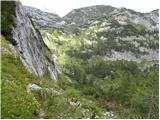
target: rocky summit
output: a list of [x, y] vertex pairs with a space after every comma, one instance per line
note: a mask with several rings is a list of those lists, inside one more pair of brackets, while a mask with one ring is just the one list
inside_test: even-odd
[[61, 17], [54, 13], [48, 13], [35, 8], [23, 5], [17, 1], [1, 1], [1, 51], [1, 113], [1, 118], [18, 119], [106, 119], [159, 119], [159, 29], [159, 9], [146, 13], [141, 13], [130, 9], [122, 8], [117, 8], [107, 5], [98, 5], [74, 9], [65, 16]]
[[28, 15], [32, 20], [34, 22], [35, 26], [48, 30], [51, 30], [49, 31], [59, 28], [63, 27], [62, 26], [65, 22], [61, 17], [56, 14], [55, 14], [44, 12], [38, 9], [27, 6], [24, 6], [24, 9]]

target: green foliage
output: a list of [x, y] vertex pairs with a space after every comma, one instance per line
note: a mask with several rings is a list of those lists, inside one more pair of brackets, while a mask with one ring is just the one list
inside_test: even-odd
[[85, 79], [86, 75], [84, 70], [81, 65], [80, 67], [81, 64], [78, 63], [82, 61], [80, 59], [78, 62], [78, 59], [74, 59], [70, 61], [70, 63], [65, 64], [65, 67], [69, 70], [69, 74], [68, 72], [67, 74], [74, 79], [78, 80], [78, 82], [83, 83]]
[[84, 87], [83, 86], [83, 91], [82, 91], [84, 95], [89, 96], [93, 96], [95, 98], [104, 98], [103, 94], [104, 96], [104, 94], [103, 90], [99, 87], [93, 86], [94, 85], [90, 86], [89, 85]]
[[123, 26], [123, 29], [120, 34], [122, 37], [126, 36], [139, 35], [144, 35], [146, 33], [145, 29], [146, 31], [145, 26], [137, 24], [131, 23], [128, 24]]
[[[158, 92], [153, 92], [153, 93], [155, 97], [152, 97], [152, 101], [151, 102], [147, 99], [150, 98], [151, 100], [152, 92], [148, 92], [151, 91], [156, 90], [158, 91], [158, 86], [156, 86], [158, 81], [158, 76], [155, 75], [156, 71], [153, 73], [155, 76], [153, 77], [149, 76], [151, 73], [145, 73], [139, 69], [139, 68], [138, 64], [134, 62], [122, 61], [106, 61], [98, 58], [94, 59], [93, 58], [89, 60], [84, 62], [77, 60], [74, 63], [72, 60], [71, 65], [72, 65], [69, 69], [73, 69], [77, 70], [81, 69], [81, 71], [78, 71], [78, 77], [76, 74], [72, 74], [74, 70], [69, 73], [69, 76], [74, 79], [77, 80], [80, 86], [76, 88], [82, 91], [83, 94], [87, 96], [91, 96], [95, 99], [100, 99], [104, 107], [105, 101], [106, 99], [110, 101], [111, 100], [112, 101], [113, 100], [116, 107], [106, 107], [110, 109], [108, 110], [117, 109], [115, 110], [121, 119], [122, 118], [146, 118], [147, 115], [150, 108], [149, 109], [150, 104], [151, 104], [153, 112], [150, 116], [152, 118], [157, 118], [158, 116], [158, 100], [156, 96]], [[83, 73], [86, 77], [81, 76], [79, 75]], [[148, 85], [152, 86], [153, 87], [148, 87]], [[128, 112], [125, 111], [129, 108]], [[106, 104], [111, 104], [110, 102]], [[67, 67], [69, 66], [67, 63]]]
[[26, 92], [26, 89], [19, 87], [19, 85], [16, 80], [13, 81], [5, 80], [5, 82], [2, 82], [2, 94], [1, 101], [2, 99], [1, 106], [2, 104], [1, 108], [2, 112], [1, 117], [4, 118], [18, 118], [16, 119], [21, 118], [37, 118], [38, 113], [40, 106], [40, 105], [36, 99], [35, 100], [34, 96], [30, 95]]
[[[112, 111], [120, 118], [158, 118], [159, 107], [158, 94], [159, 83], [158, 79], [159, 75], [155, 69], [150, 69], [144, 72], [143, 69], [148, 62], [137, 63], [123, 60], [111, 61], [103, 59], [104, 56], [111, 55], [112, 50], [120, 52], [130, 51], [136, 55], [144, 55], [145, 53], [141, 52], [133, 43], [116, 38], [117, 36], [121, 37], [143, 35], [147, 33], [146, 28], [142, 25], [130, 23], [130, 22], [126, 25], [121, 25], [115, 20], [111, 20], [110, 28], [116, 28], [116, 30], [107, 30], [98, 31], [99, 27], [98, 28], [99, 23], [91, 28], [87, 28], [84, 32], [79, 29], [77, 24], [66, 26], [64, 30], [67, 34], [59, 32], [58, 30], [49, 35], [43, 31], [43, 36], [49, 39], [45, 41], [47, 45], [52, 51], [56, 57], [56, 66], [60, 72], [58, 76], [60, 83], [54, 83], [50, 80], [48, 72], [42, 77], [36, 77], [33, 75], [29, 74], [19, 59], [11, 55], [2, 54], [2, 118], [39, 118], [39, 113], [41, 109], [45, 112], [43, 118], [87, 118], [91, 118], [97, 115], [101, 118], [101, 113], [104, 111]], [[14, 25], [13, 16], [15, 16], [15, 6], [14, 2], [8, 2], [2, 2], [2, 33], [4, 37], [14, 45], [16, 45], [15, 41], [12, 38], [11, 30]], [[156, 49], [158, 48], [157, 41], [152, 42], [151, 40], [147, 40], [147, 42], [139, 42], [140, 46]], [[34, 83], [45, 89], [36, 90], [29, 94], [26, 92], [26, 88], [29, 83]], [[45, 88], [53, 88], [62, 91], [58, 94], [51, 92], [46, 92]], [[9, 44], [2, 36], [2, 45], [11, 51], [9, 48]], [[76, 101], [80, 101], [81, 105], [77, 106], [71, 105], [72, 99], [76, 99]], [[106, 11], [112, 11], [114, 8], [108, 7], [107, 9], [99, 8], [100, 13]], [[158, 38], [157, 32], [149, 33], [147, 34], [151, 35], [155, 34], [153, 38]], [[103, 40], [99, 39], [103, 36], [108, 39]], [[77, 17], [76, 20], [83, 21], [82, 19]], [[50, 56], [46, 55], [47, 59], [50, 60]], [[88, 27], [86, 23], [83, 27]], [[118, 32], [116, 31], [119, 27], [120, 29]], [[69, 33], [73, 33], [75, 35], [70, 35]], [[94, 14], [89, 17], [94, 17]]]
[[63, 74], [59, 74], [58, 77], [60, 79], [60, 83], [59, 84], [61, 88], [65, 90], [67, 87], [71, 87], [72, 85], [72, 81], [67, 75]]
[[15, 45], [17, 44], [15, 40], [13, 39], [12, 34], [12, 27], [15, 26], [14, 20], [13, 17], [15, 17], [15, 9], [16, 5], [15, 1], [1, 1], [1, 20], [2, 24], [1, 22], [2, 27], [1, 25], [2, 34], [4, 37], [14, 45]]
[[80, 97], [80, 92], [72, 87], [68, 87], [64, 94], [66, 94], [68, 97], [75, 98], [79, 99]]
[[64, 30], [67, 32], [74, 33], [72, 34], [79, 35], [80, 31], [78, 28], [79, 27], [75, 24], [71, 25], [66, 25]]
[[38, 110], [39, 112], [40, 105], [36, 99], [32, 95], [27, 93], [26, 91], [26, 87], [29, 83], [30, 82], [35, 81], [35, 77], [27, 72], [21, 62], [20, 59], [16, 58], [12, 55], [11, 55], [6, 54], [2, 55], [2, 62], [1, 69], [2, 67], [1, 79], [2, 93], [1, 97], [2, 101], [1, 106], [2, 104], [2, 110], [1, 112], [2, 118], [37, 118]]
[[2, 46], [8, 50], [8, 51], [12, 53], [12, 50], [9, 45], [9, 41], [7, 41], [1, 34], [0, 36], [0, 42], [1, 46]]
[[[75, 23], [74, 25], [73, 23], [73, 27], [75, 24], [82, 27], [83, 25], [83, 27], [87, 27], [89, 24], [88, 25], [87, 21], [90, 21], [94, 19], [98, 19], [102, 17], [106, 17], [105, 16], [103, 13], [107, 14], [106, 15], [114, 10], [116, 8], [109, 6], [101, 5], [94, 6], [96, 7], [96, 9], [88, 8], [86, 8], [76, 9], [68, 14], [66, 17], [67, 24], [68, 23], [72, 25], [73, 21]], [[88, 14], [84, 14], [84, 10], [85, 9], [86, 9], [85, 12]], [[90, 10], [91, 9], [93, 10]]]
[[[118, 106], [117, 110], [116, 110], [120, 118], [148, 118], [149, 111], [151, 110], [151, 113], [149, 118], [158, 118], [158, 89], [154, 89], [157, 88], [158, 88], [158, 72], [154, 72], [144, 73], [141, 72], [142, 75], [138, 76], [140, 77], [132, 77], [134, 76], [130, 73], [121, 73], [120, 77], [116, 79], [115, 84], [114, 82], [108, 83], [105, 84], [109, 84], [113, 87], [107, 91], [105, 91], [106, 96], [107, 94], [107, 99], [110, 100], [115, 101], [116, 106]], [[125, 112], [125, 109], [128, 109], [128, 112]], [[120, 102], [123, 107], [119, 106]], [[103, 88], [104, 89], [106, 89], [107, 86]]]
[[[110, 54], [112, 49], [119, 52], [130, 51], [136, 55], [144, 55], [145, 53], [141, 52], [133, 43], [119, 39], [119, 44], [115, 39], [116, 36], [122, 36], [123, 37], [131, 35], [142, 35], [146, 33], [144, 26], [139, 25], [130, 23], [128, 25], [122, 26], [115, 21], [111, 26], [117, 28], [122, 27], [122, 31], [120, 33], [113, 31], [107, 31], [97, 32], [98, 28], [88, 29], [89, 35], [82, 34], [78, 36], [66, 36], [56, 32], [50, 37], [50, 41], [49, 46], [52, 42], [52, 47], [49, 48], [54, 48], [54, 52], [58, 57], [62, 73], [59, 77], [60, 81], [60, 86], [65, 90], [63, 95], [67, 98], [67, 96], [80, 99], [83, 102], [83, 98], [85, 98], [86, 102], [82, 103], [82, 108], [89, 109], [92, 111], [85, 116], [91, 117], [93, 113], [99, 114], [102, 110], [113, 111], [115, 112], [118, 118], [148, 118], [148, 116], [151, 118], [158, 118], [158, 96], [158, 83], [158, 79], [156, 70], [149, 69], [148, 72], [143, 72], [144, 64], [149, 64], [144, 62], [138, 63], [130, 61], [120, 60], [114, 61], [104, 60], [103, 57]], [[97, 42], [94, 44], [88, 45], [86, 41], [88, 40], [92, 41], [92, 39]], [[107, 37], [107, 40], [98, 40], [102, 36]], [[87, 103], [88, 99], [94, 101], [93, 103]], [[99, 38], [93, 37], [92, 32]], [[64, 103], [61, 103], [65, 106], [68, 106]], [[149, 112], [152, 107], [152, 109], [149, 116]], [[149, 42], [144, 44], [150, 44]], [[70, 116], [66, 116], [67, 119]], [[152, 73], [153, 76], [149, 75]], [[72, 117], [74, 116], [72, 113]]]

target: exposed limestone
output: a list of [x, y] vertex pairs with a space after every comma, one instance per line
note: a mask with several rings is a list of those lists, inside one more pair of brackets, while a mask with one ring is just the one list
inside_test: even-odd
[[42, 28], [42, 29], [46, 29], [47, 31], [47, 29], [62, 28], [62, 24], [63, 25], [65, 24], [65, 20], [64, 22], [61, 17], [54, 13], [50, 13], [44, 12], [38, 9], [27, 6], [24, 6], [24, 8], [26, 12], [32, 19], [35, 25]]
[[58, 90], [53, 88], [45, 88], [41, 87], [38, 85], [33, 83], [33, 84], [30, 83], [27, 87], [27, 92], [30, 93], [35, 90], [44, 90], [44, 91], [53, 93], [58, 94], [62, 94], [61, 91], [62, 90]]
[[23, 7], [20, 3], [17, 3], [16, 6], [16, 17], [14, 18], [16, 26], [16, 27], [13, 28], [13, 38], [16, 40], [17, 44], [14, 48], [16, 52], [24, 64], [31, 73], [34, 73], [39, 76], [42, 76], [48, 72], [49, 72], [51, 77], [54, 82], [58, 82], [57, 75], [57, 73], [54, 65], [53, 58], [51, 58], [52, 55], [48, 48], [43, 41], [43, 40], [40, 34], [34, 27], [28, 16], [27, 16]]

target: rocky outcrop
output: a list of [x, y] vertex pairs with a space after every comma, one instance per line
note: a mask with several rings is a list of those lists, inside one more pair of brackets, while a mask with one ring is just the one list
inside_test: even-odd
[[110, 14], [112, 18], [116, 18], [114, 19], [116, 20], [120, 23], [127, 24], [129, 22], [145, 26], [148, 30], [154, 31], [155, 29], [158, 30], [159, 20], [159, 15], [158, 17], [159, 11], [160, 10], [155, 10], [149, 13], [140, 13], [129, 9], [123, 8], [119, 8], [121, 9], [116, 9], [112, 12]]
[[45, 74], [49, 73], [50, 75], [50, 76], [54, 82], [58, 82], [57, 76], [57, 72], [55, 68], [54, 63], [51, 52], [50, 51], [43, 41], [41, 35], [37, 29], [36, 30], [30, 19], [27, 15], [21, 3], [17, 2], [16, 1], [15, 15], [14, 19], [15, 25], [15, 27], [13, 27], [13, 32], [12, 30], [13, 36], [13, 37], [16, 41], [17, 45], [13, 46], [17, 56], [19, 56], [23, 63], [30, 72], [35, 74], [38, 76], [42, 76]]
[[27, 6], [24, 6], [24, 8], [29, 17], [31, 18], [36, 27], [40, 28], [45, 30], [52, 31], [52, 29], [54, 30], [55, 28], [58, 29], [62, 28], [62, 25], [66, 22], [64, 21], [63, 21], [61, 17], [56, 14], [50, 13], [45, 12], [38, 9]]
[[30, 93], [35, 90], [43, 90], [47, 92], [50, 92], [56, 94], [62, 94], [61, 90], [53, 89], [55, 88], [45, 88], [39, 86], [39, 85], [32, 83], [34, 84], [30, 83], [27, 87], [27, 92]]

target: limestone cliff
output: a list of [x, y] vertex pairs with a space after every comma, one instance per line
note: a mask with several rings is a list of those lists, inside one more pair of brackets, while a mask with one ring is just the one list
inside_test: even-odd
[[[54, 82], [58, 82], [57, 76], [57, 72], [55, 67], [51, 52], [50, 51], [43, 41], [43, 40], [39, 31], [36, 29], [35, 28], [32, 22], [28, 16], [27, 15], [23, 7], [20, 2], [16, 2], [15, 5], [15, 14], [9, 16], [12, 16], [14, 22], [14, 26], [12, 28], [12, 36], [16, 43], [17, 44], [12, 45], [13, 50], [17, 56], [21, 59], [23, 63], [30, 72], [35, 74], [38, 76], [43, 76], [43, 75], [48, 73], [49, 72], [51, 78]], [[7, 1], [6, 1], [1, 4], [7, 4]], [[5, 34], [1, 33], [3, 34], [5, 38]], [[5, 10], [5, 9], [6, 8], [2, 9]]]

